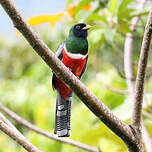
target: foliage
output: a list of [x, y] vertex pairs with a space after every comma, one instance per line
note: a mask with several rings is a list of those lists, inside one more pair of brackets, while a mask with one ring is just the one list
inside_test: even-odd
[[[94, 26], [89, 33], [89, 59], [86, 73], [83, 77], [82, 80], [95, 95], [105, 103], [118, 117], [127, 122], [130, 120], [132, 103], [127, 95], [119, 94], [113, 92], [105, 87], [107, 85], [115, 89], [126, 90], [126, 80], [120, 76], [123, 75], [123, 51], [125, 36], [126, 32], [133, 32], [129, 29], [133, 16], [141, 16], [141, 20], [138, 25], [136, 33], [133, 33], [135, 38], [133, 54], [134, 70], [135, 68], [134, 75], [136, 75], [137, 64], [138, 60], [140, 47], [148, 8], [147, 6], [142, 10], [138, 10], [137, 3], [132, 0], [111, 0], [109, 1], [105, 0], [101, 1], [97, 0], [92, 1], [88, 0], [81, 0], [80, 3], [76, 3], [72, 0], [67, 0], [66, 10], [55, 15], [43, 15], [41, 14], [28, 20], [30, 24], [34, 26], [39, 24], [48, 22], [52, 25], [52, 29], [46, 26], [40, 25], [35, 28], [45, 42], [54, 52], [61, 41], [65, 39], [68, 33], [69, 28], [74, 24], [78, 22], [85, 22]], [[7, 39], [1, 38], [0, 43], [0, 92], [1, 102], [26, 119], [40, 127], [48, 131], [53, 132], [54, 124], [56, 94], [51, 87], [51, 71], [47, 66], [34, 52], [22, 38], [22, 35], [13, 42], [8, 42]], [[127, 152], [126, 148], [123, 142], [115, 135], [89, 111], [80, 101], [75, 95], [72, 110], [72, 135], [70, 138], [101, 148], [105, 152]], [[71, 146], [52, 141], [45, 138], [32, 132], [17, 124], [15, 124], [24, 134], [30, 141], [43, 151], [48, 152], [50, 151], [63, 152], [81, 152], [84, 151]], [[4, 134], [0, 134], [0, 152], [23, 152], [24, 150], [6, 136]], [[146, 93], [144, 106], [147, 112], [152, 112], [152, 98], [151, 93]], [[145, 123], [152, 137], [152, 130], [151, 132], [152, 122], [147, 115], [145, 118]], [[152, 88], [150, 84], [152, 80], [151, 77], [147, 79], [146, 90], [150, 91]], [[56, 27], [56, 23], [62, 23], [62, 26]], [[148, 64], [151, 65], [150, 59]]]

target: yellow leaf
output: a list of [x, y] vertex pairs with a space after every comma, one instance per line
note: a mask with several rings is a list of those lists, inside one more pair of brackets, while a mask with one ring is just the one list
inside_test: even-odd
[[61, 20], [64, 15], [63, 11], [62, 13], [59, 13], [55, 15], [41, 15], [29, 18], [27, 21], [31, 26], [40, 25], [38, 24], [47, 23], [49, 22], [50, 24], [52, 22], [56, 24], [56, 23], [61, 21]]
[[[27, 20], [27, 22], [31, 25], [29, 26], [34, 26], [44, 23], [50, 23], [51, 28], [54, 28], [56, 23], [61, 22], [63, 16], [65, 16], [65, 14], [66, 13], [62, 12], [54, 15], [41, 15], [32, 17]], [[16, 35], [19, 36], [20, 34], [20, 33], [18, 30]]]

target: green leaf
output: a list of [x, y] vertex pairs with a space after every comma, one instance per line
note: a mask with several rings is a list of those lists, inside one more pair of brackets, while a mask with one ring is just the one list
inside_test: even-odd
[[140, 16], [148, 15], [149, 11], [143, 11], [145, 12], [136, 13], [130, 16], [129, 18], [132, 18], [137, 16], [142, 17]]
[[126, 22], [120, 21], [122, 22], [118, 25], [117, 30], [117, 32], [126, 34], [127, 32], [131, 32], [129, 24]]
[[120, 22], [123, 18], [127, 18], [137, 9], [132, 9], [128, 8], [128, 5], [134, 0], [123, 0], [119, 6], [118, 9], [118, 22]]
[[122, 20], [126, 19], [130, 20], [128, 19], [131, 19], [131, 16], [134, 14], [132, 13], [136, 11], [136, 9], [129, 9], [127, 8], [118, 13], [118, 21], [120, 24]]
[[121, 12], [126, 9], [131, 2], [133, 2], [133, 0], [122, 0], [121, 4], [119, 6], [118, 11]]
[[111, 13], [115, 14], [117, 10], [117, 1], [119, 0], [110, 0], [109, 5], [109, 9]]
[[86, 21], [102, 21], [106, 23], [107, 25], [108, 23], [107, 18], [105, 16], [99, 15], [96, 13], [94, 14], [92, 14], [86, 18]]

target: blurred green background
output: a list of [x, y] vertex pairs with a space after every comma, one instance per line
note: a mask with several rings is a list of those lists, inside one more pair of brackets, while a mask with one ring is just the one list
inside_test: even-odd
[[[47, 24], [42, 24], [35, 27], [34, 28], [49, 47], [49, 48], [55, 52], [59, 44], [67, 37], [70, 28], [74, 23], [84, 22], [93, 25], [93, 27], [88, 36], [89, 44], [89, 57], [87, 69], [82, 79], [86, 86], [107, 106], [114, 112], [114, 114], [127, 123], [130, 121], [132, 110], [132, 102], [126, 92], [127, 88], [126, 79], [124, 79], [124, 72], [123, 61], [125, 34], [131, 32], [129, 28], [132, 18], [136, 16], [140, 16], [140, 20], [137, 26], [136, 31], [131, 33], [134, 35], [133, 62], [133, 66], [134, 76], [136, 76], [137, 67], [140, 50], [146, 19], [151, 3], [149, 0], [143, 9], [139, 9], [139, 1], [127, 0], [82, 0], [76, 5], [72, 3], [75, 1], [69, 0], [63, 4], [68, 12], [69, 5], [75, 13], [63, 17], [62, 21], [57, 23], [56, 27], [51, 29]], [[56, 93], [52, 90], [51, 83], [52, 71], [32, 49], [22, 36], [16, 37], [14, 33], [8, 33], [4, 36], [0, 35], [0, 101], [6, 106], [11, 109], [22, 117], [45, 130], [53, 133], [54, 127]], [[126, 152], [127, 150], [125, 144], [89, 111], [86, 106], [74, 95], [73, 99], [71, 127], [72, 127], [72, 136], [69, 138], [100, 148], [105, 152]], [[25, 128], [11, 120], [16, 126], [27, 138], [31, 142], [40, 149], [45, 152], [81, 152], [85, 151], [65, 144], [59, 143], [41, 136]], [[145, 88], [144, 105], [144, 122], [151, 136], [152, 136], [152, 121], [151, 117], [152, 113], [152, 80], [151, 76], [152, 64], [151, 60], [152, 55], [150, 52], [150, 57], [148, 63], [147, 76]], [[0, 131], [0, 152], [24, 152], [25, 150], [14, 141]], [[89, 4], [89, 8], [85, 9], [82, 8]], [[116, 92], [122, 89], [122, 93], [118, 93]], [[21, 12], [23, 15], [26, 7]], [[60, 3], [60, 1], [56, 1], [56, 3]], [[14, 38], [10, 40], [10, 36]], [[49, 7], [52, 9], [53, 5]]]

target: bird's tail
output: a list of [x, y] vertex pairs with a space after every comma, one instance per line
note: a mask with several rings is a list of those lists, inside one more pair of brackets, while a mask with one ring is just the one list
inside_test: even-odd
[[71, 134], [70, 124], [71, 110], [72, 94], [71, 94], [69, 98], [66, 99], [66, 100], [62, 98], [59, 92], [57, 91], [56, 107], [56, 116], [55, 125], [55, 129], [54, 133], [58, 135], [58, 137], [69, 137]]

